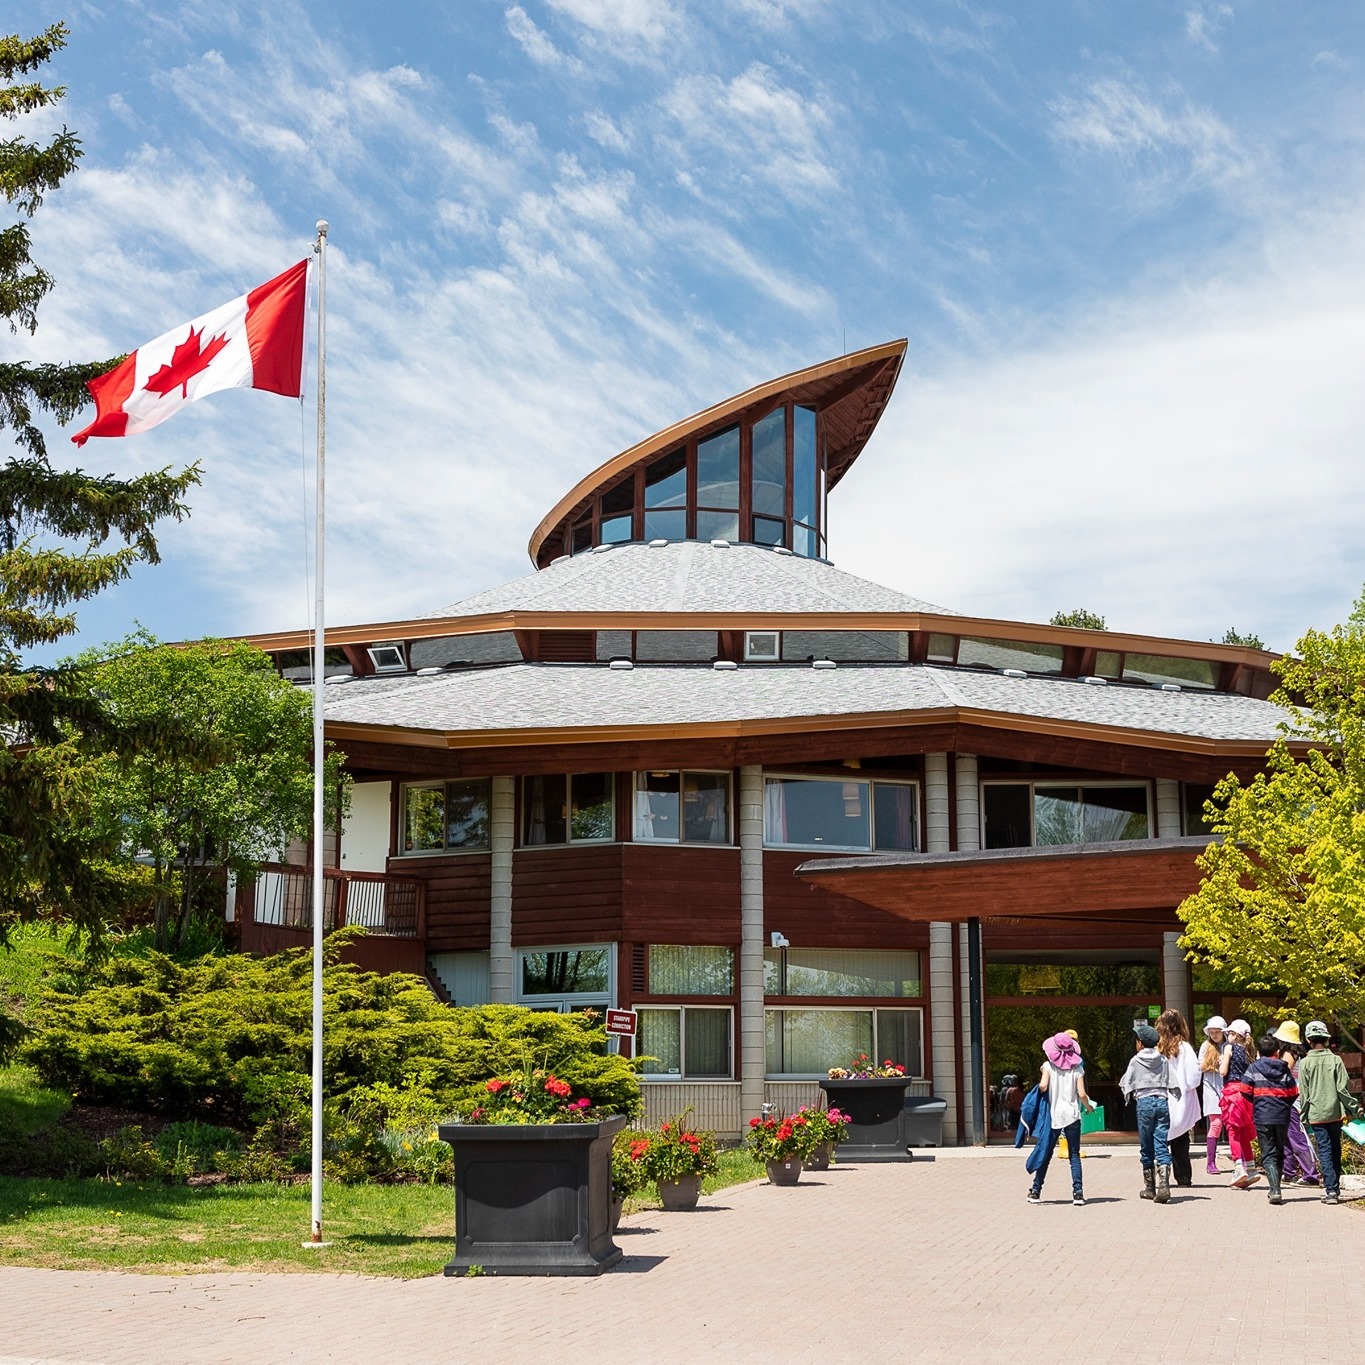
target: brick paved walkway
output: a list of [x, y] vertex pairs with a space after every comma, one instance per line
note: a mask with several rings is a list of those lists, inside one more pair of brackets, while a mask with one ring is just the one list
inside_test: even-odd
[[857, 1361], [1158, 1361], [1333, 1361], [1359, 1354], [1347, 1344], [1365, 1309], [1365, 1210], [1320, 1205], [1316, 1191], [1291, 1189], [1284, 1208], [1270, 1208], [1261, 1192], [1236, 1193], [1201, 1175], [1166, 1208], [1137, 1200], [1138, 1162], [1130, 1148], [1086, 1158], [1087, 1207], [1071, 1207], [1065, 1166], [1053, 1169], [1043, 1206], [1028, 1206], [1019, 1154], [948, 1152], [932, 1163], [837, 1168], [789, 1191], [756, 1184], [725, 1191], [692, 1215], [644, 1214], [626, 1222], [618, 1240], [628, 1257], [616, 1271], [592, 1280], [473, 1279], [399, 1282], [326, 1275], [213, 1274], [179, 1277], [0, 1269], [0, 1365], [28, 1362], [233, 1362], [336, 1361], [624, 1362]]

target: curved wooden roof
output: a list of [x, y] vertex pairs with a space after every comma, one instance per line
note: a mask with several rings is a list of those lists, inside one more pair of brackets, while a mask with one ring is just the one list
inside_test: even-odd
[[590, 499], [625, 473], [688, 440], [735, 421], [748, 410], [790, 401], [815, 407], [821, 413], [824, 425], [828, 488], [833, 488], [858, 456], [876, 426], [894, 388], [908, 344], [906, 338], [848, 354], [766, 382], [667, 427], [611, 459], [576, 484], [545, 516], [529, 540], [528, 551], [533, 562], [538, 564], [544, 543], [574, 522]]

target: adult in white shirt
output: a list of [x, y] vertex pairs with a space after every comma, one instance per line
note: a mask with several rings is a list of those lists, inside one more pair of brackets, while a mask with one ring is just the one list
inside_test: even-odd
[[1198, 1057], [1191, 1046], [1189, 1025], [1179, 1010], [1168, 1009], [1157, 1018], [1158, 1050], [1168, 1061], [1171, 1090], [1167, 1098], [1170, 1120], [1168, 1140], [1173, 1177], [1177, 1186], [1192, 1186], [1192, 1170], [1190, 1154], [1190, 1133], [1201, 1114], [1200, 1091], [1201, 1072]]

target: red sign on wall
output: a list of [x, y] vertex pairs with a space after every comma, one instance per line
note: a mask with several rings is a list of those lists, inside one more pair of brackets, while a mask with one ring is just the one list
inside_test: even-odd
[[607, 1009], [606, 1014], [606, 1021], [605, 1026], [607, 1034], [613, 1034], [634, 1037], [636, 1033], [638, 1015], [634, 1011], [618, 1009]]

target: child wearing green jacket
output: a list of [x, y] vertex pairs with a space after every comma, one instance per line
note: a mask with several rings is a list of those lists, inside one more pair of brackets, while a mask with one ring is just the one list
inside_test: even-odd
[[1340, 1203], [1341, 1153], [1341, 1136], [1343, 1119], [1360, 1113], [1360, 1106], [1350, 1092], [1347, 1070], [1340, 1057], [1328, 1049], [1330, 1032], [1324, 1021], [1314, 1020], [1305, 1027], [1304, 1035], [1311, 1048], [1300, 1062], [1298, 1081], [1302, 1118], [1309, 1126], [1316, 1142], [1324, 1187], [1323, 1202], [1334, 1205]]

